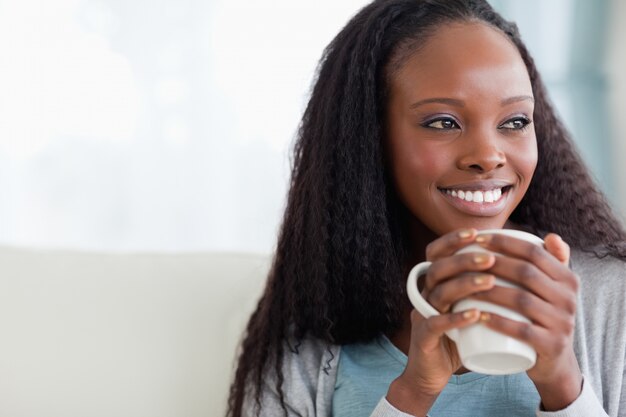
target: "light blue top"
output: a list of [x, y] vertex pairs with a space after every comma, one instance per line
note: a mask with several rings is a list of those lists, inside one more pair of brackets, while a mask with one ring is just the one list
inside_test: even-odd
[[[390, 383], [403, 372], [407, 361], [407, 356], [394, 346], [386, 337], [382, 336], [370, 342], [342, 346], [340, 354], [334, 393], [332, 401], [332, 416], [337, 417], [362, 417], [370, 415], [382, 397], [386, 395]], [[540, 398], [532, 382], [525, 373], [500, 376], [485, 375], [473, 372], [469, 372], [461, 375], [453, 375], [439, 396], [428, 414], [432, 417], [515, 417], [520, 416], [534, 417]]]

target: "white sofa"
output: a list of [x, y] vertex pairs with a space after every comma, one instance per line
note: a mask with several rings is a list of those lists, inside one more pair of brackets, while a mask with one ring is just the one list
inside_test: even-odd
[[223, 416], [227, 393], [234, 363], [235, 349], [247, 319], [262, 290], [270, 260], [263, 255], [198, 253], [190, 254], [121, 254], [0, 248], [0, 417], [192, 417]]

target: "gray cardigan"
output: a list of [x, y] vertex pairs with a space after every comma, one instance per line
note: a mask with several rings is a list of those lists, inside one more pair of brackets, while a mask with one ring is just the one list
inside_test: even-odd
[[[592, 255], [574, 251], [571, 258], [571, 268], [581, 279], [574, 340], [574, 347], [584, 378], [583, 390], [579, 398], [566, 409], [556, 412], [542, 412], [537, 409], [537, 417], [593, 417], [597, 416], [626, 417], [626, 387], [624, 383], [626, 338], [626, 263], [610, 257], [599, 259]], [[330, 417], [338, 360], [341, 350], [340, 346], [330, 345], [315, 339], [305, 339], [299, 347], [297, 355], [287, 350], [283, 364], [284, 382], [283, 387], [284, 399], [289, 416], [314, 417]], [[267, 375], [263, 386], [261, 416], [266, 417], [283, 415], [272, 375]], [[382, 398], [370, 417], [405, 417], [409, 416], [390, 405], [384, 398]], [[254, 416], [256, 411], [254, 399], [248, 399], [244, 406], [244, 416]]]

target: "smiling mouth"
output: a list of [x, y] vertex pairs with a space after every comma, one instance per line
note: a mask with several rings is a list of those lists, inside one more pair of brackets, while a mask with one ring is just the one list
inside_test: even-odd
[[439, 188], [446, 201], [457, 210], [470, 215], [484, 217], [495, 216], [505, 210], [512, 185], [508, 185], [501, 187], [495, 187], [491, 189], [475, 190], [471, 190]]
[[512, 186], [497, 187], [489, 190], [472, 190], [450, 189], [446, 189], [440, 188], [439, 190], [449, 196], [463, 201], [481, 204], [497, 203], [512, 187]]

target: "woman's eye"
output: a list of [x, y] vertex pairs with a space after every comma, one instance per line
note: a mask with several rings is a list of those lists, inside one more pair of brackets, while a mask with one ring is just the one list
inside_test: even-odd
[[521, 117], [517, 118], [511, 119], [507, 121], [500, 126], [501, 129], [518, 130], [522, 130], [528, 126], [531, 122], [530, 120], [524, 117]]
[[424, 124], [425, 127], [435, 129], [456, 129], [460, 128], [457, 122], [450, 118], [439, 118], [434, 120], [429, 121]]

